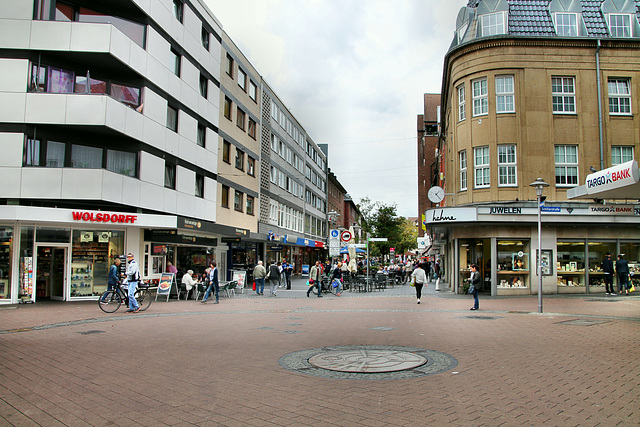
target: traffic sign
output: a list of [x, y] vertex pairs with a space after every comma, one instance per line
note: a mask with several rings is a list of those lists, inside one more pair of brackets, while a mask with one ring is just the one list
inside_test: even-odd
[[369, 241], [374, 242], [387, 242], [388, 240], [388, 238], [370, 238]]
[[367, 245], [365, 244], [352, 244], [348, 246], [351, 246], [357, 248], [363, 249], [366, 248]]
[[352, 240], [352, 235], [350, 231], [346, 230], [341, 232], [340, 238], [342, 242], [348, 242]]

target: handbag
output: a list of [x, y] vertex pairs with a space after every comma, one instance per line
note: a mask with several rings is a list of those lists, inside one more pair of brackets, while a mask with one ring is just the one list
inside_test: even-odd
[[256, 291], [256, 283], [257, 282], [253, 281], [253, 291]]
[[475, 290], [475, 286], [472, 284], [471, 284], [468, 290], [468, 294], [473, 294]]

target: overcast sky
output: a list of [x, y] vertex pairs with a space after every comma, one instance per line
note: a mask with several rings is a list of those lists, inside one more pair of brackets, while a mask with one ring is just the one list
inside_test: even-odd
[[399, 216], [417, 217], [417, 162], [416, 129], [417, 115], [423, 113], [423, 93], [440, 93], [444, 56], [453, 38], [457, 13], [468, 0], [204, 0], [230, 37], [286, 105], [316, 143], [329, 143], [329, 167], [356, 202], [365, 197], [391, 205], [395, 203]]

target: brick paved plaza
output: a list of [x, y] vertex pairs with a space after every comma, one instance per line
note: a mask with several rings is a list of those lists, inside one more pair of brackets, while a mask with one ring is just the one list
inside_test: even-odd
[[[480, 311], [469, 311], [472, 298], [444, 292], [435, 294], [432, 284], [418, 306], [408, 285], [373, 293], [344, 293], [342, 297], [306, 298], [303, 281], [297, 280], [292, 291], [280, 290], [276, 298], [246, 294], [222, 299], [218, 305], [187, 301], [154, 302], [145, 314], [102, 313], [95, 302], [50, 302], [0, 308], [0, 425], [41, 426], [333, 425], [350, 426], [417, 425], [510, 426], [514, 425], [605, 426], [640, 424], [639, 391], [640, 297], [544, 297], [544, 315], [537, 314], [537, 297], [490, 298], [481, 296]], [[428, 358], [441, 355], [451, 369], [404, 378], [399, 373], [347, 379], [349, 374], [318, 370], [302, 360], [296, 369], [282, 361], [328, 348], [358, 348], [369, 347], [425, 349]]]

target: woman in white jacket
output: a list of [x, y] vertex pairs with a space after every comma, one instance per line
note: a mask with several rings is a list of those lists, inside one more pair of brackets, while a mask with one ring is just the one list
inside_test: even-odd
[[426, 271], [425, 273], [424, 265], [421, 263], [416, 267], [411, 276], [415, 286], [417, 299], [417, 304], [421, 304], [420, 303], [421, 294], [423, 286], [427, 283]]

